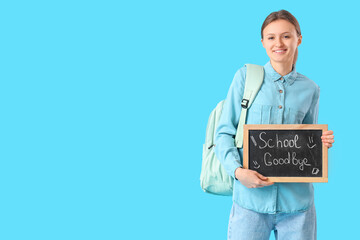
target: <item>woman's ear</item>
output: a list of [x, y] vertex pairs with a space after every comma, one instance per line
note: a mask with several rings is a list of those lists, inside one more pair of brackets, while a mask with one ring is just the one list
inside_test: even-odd
[[297, 46], [299, 46], [302, 42], [302, 36], [301, 34], [298, 38], [298, 41]]

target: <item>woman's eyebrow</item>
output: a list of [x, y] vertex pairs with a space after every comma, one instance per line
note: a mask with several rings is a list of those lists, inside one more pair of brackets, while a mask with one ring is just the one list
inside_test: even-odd
[[[279, 35], [288, 34], [292, 34], [289, 32], [284, 32]], [[276, 35], [273, 33], [268, 33], [270, 34], [266, 34], [266, 36], [271, 35]]]

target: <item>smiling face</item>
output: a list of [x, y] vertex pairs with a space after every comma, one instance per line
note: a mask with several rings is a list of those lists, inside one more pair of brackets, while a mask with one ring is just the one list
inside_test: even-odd
[[271, 61], [271, 62], [283, 64], [292, 64], [294, 60], [295, 50], [296, 52], [297, 47], [301, 44], [302, 36], [298, 36], [294, 25], [286, 20], [280, 19], [272, 22], [265, 27], [263, 31], [263, 38], [261, 41]]

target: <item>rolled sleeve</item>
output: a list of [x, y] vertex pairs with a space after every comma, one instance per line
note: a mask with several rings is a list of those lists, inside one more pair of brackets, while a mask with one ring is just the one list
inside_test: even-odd
[[225, 100], [220, 118], [215, 133], [215, 153], [217, 157], [228, 174], [234, 178], [235, 178], [235, 171], [238, 167], [242, 167], [242, 157], [237, 148], [234, 141], [239, 120], [241, 111], [241, 101], [243, 96], [245, 75], [246, 71], [246, 67], [245, 66], [236, 72], [228, 92], [227, 96]]

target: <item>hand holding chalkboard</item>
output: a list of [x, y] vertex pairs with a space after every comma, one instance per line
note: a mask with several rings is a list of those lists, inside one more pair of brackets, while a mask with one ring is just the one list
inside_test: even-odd
[[268, 178], [255, 171], [247, 169], [239, 168], [237, 168], [235, 172], [235, 175], [236, 179], [240, 181], [245, 187], [250, 188], [257, 188], [271, 185], [274, 183], [269, 181], [268, 182]]
[[327, 130], [327, 125], [318, 125], [300, 124], [292, 125], [288, 124], [286, 125], [244, 125], [244, 168], [254, 170], [267, 177], [270, 181], [279, 182], [327, 182], [327, 147], [324, 148], [321, 140], [322, 132]]

